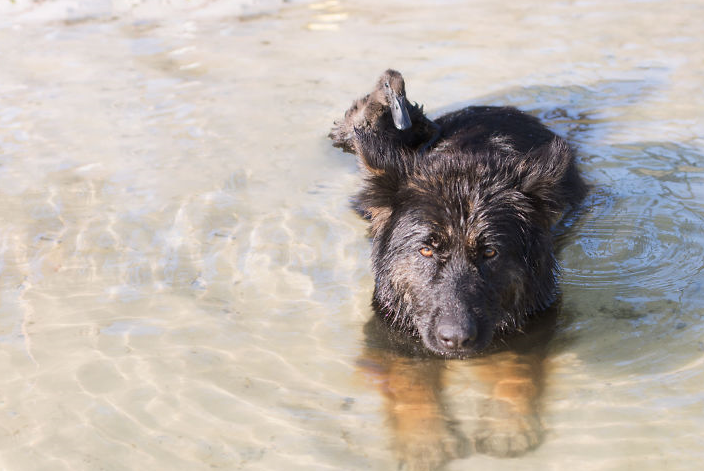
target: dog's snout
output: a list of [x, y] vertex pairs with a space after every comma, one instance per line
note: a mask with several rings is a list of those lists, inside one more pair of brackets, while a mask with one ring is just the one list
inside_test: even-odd
[[468, 349], [477, 338], [477, 330], [475, 325], [471, 323], [462, 323], [447, 321], [442, 321], [437, 325], [436, 332], [436, 336], [439, 344], [447, 351]]

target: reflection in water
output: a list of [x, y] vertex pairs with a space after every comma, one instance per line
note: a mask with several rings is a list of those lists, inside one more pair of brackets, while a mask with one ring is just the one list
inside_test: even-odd
[[484, 356], [465, 360], [448, 360], [418, 356], [419, 340], [406, 338], [388, 328], [377, 313], [366, 325], [367, 347], [358, 361], [360, 368], [384, 396], [384, 408], [397, 458], [407, 470], [434, 470], [453, 459], [479, 453], [502, 457], [519, 456], [539, 445], [543, 437], [543, 428], [540, 417], [540, 397], [543, 389], [545, 369], [544, 364], [548, 342], [553, 335], [560, 306], [559, 301], [524, 328], [524, 332], [497, 342], [491, 352]]

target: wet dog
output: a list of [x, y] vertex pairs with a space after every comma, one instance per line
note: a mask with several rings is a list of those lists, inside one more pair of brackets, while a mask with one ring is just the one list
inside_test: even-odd
[[[356, 154], [366, 177], [356, 200], [356, 207], [370, 222], [375, 288], [373, 298], [375, 331], [393, 349], [372, 347], [363, 360], [381, 378], [377, 380], [388, 400], [388, 414], [394, 424], [403, 424], [395, 431], [406, 455], [421, 449], [423, 456], [411, 460], [418, 469], [432, 468], [457, 453], [444, 451], [450, 434], [441, 406], [437, 376], [425, 361], [415, 362], [408, 357], [460, 359], [482, 355], [500, 345], [553, 303], [557, 292], [557, 269], [551, 229], [567, 210], [579, 203], [586, 191], [570, 146], [533, 117], [512, 107], [469, 107], [429, 120], [419, 106], [408, 104], [402, 75], [392, 70], [383, 73], [372, 93], [356, 101], [329, 134], [335, 146]], [[529, 356], [510, 352], [495, 362], [485, 359], [475, 364], [481, 371], [473, 379], [489, 386], [496, 416], [474, 441], [477, 450], [501, 456], [515, 456], [538, 444], [541, 430], [534, 405], [540, 388], [539, 357], [534, 351]], [[428, 445], [430, 435], [441, 437]]]
[[[530, 316], [548, 307], [555, 298], [557, 265], [554, 254], [551, 227], [584, 196], [585, 186], [577, 170], [572, 148], [533, 117], [512, 107], [470, 107], [438, 117], [432, 125], [440, 131], [434, 136], [420, 107], [413, 105], [411, 114], [406, 108], [405, 85], [398, 71], [386, 71], [372, 93], [354, 103], [342, 123], [338, 123], [330, 135], [335, 145], [355, 151], [366, 173], [365, 183], [357, 198], [357, 209], [370, 220], [375, 280], [374, 305], [388, 325], [419, 342], [426, 351], [447, 358], [463, 358], [485, 351], [494, 338], [519, 330]], [[413, 119], [422, 123], [422, 130], [414, 131]], [[395, 88], [388, 93], [389, 77], [394, 79]]]

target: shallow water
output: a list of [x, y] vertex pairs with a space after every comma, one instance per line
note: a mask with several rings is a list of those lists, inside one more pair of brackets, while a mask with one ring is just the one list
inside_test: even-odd
[[[509, 461], [474, 453], [450, 462], [446, 469], [522, 469], [687, 469], [704, 460], [704, 277], [704, 93], [703, 3], [694, 1], [416, 2], [361, 2], [288, 3], [277, 10], [218, 11], [218, 1], [172, 10], [88, 9], [86, 15], [51, 11], [52, 3], [4, 6], [0, 26], [0, 307], [0, 466], [4, 469], [246, 469], [250, 470], [395, 469], [391, 434], [379, 392], [359, 366], [373, 285], [364, 223], [350, 210], [349, 199], [360, 182], [353, 158], [331, 147], [326, 132], [354, 98], [368, 91], [381, 71], [391, 66], [404, 72], [409, 96], [435, 115], [468, 104], [510, 104], [536, 114], [578, 147], [581, 168], [593, 188], [580, 215], [566, 220], [561, 249], [563, 303], [549, 351], [542, 404], [545, 439], [535, 451]], [[460, 390], [447, 407], [463, 403]]]

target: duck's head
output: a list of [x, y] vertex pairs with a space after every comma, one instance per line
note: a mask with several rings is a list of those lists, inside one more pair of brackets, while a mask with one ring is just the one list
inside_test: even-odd
[[377, 97], [381, 103], [389, 107], [395, 127], [399, 130], [404, 130], [410, 128], [412, 124], [407, 109], [404, 80], [401, 74], [397, 71], [390, 69], [383, 73], [377, 84], [376, 93]]

